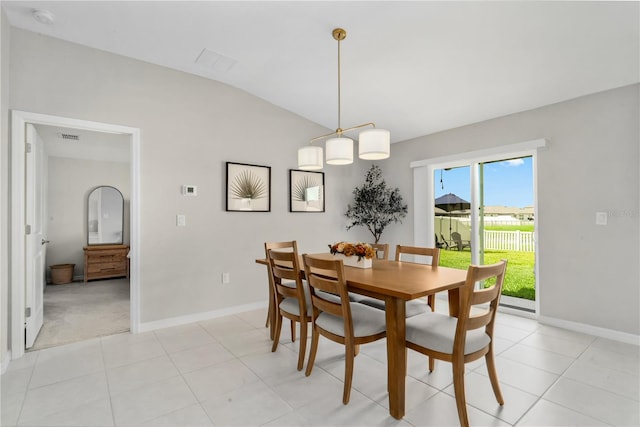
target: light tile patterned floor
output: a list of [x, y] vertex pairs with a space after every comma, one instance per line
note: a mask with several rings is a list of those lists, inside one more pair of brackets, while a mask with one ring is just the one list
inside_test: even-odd
[[[386, 389], [386, 353], [384, 340], [363, 346], [356, 360], [351, 401], [346, 407], [341, 402], [344, 367], [342, 346], [322, 340], [312, 375], [308, 377], [296, 370], [297, 345], [290, 342], [289, 328], [284, 326], [279, 349], [272, 354], [263, 310], [135, 335], [126, 333], [28, 353], [13, 363], [1, 378], [1, 426], [388, 426], [458, 426], [450, 364], [437, 362], [434, 373], [428, 374], [426, 358], [410, 351], [408, 356], [407, 407], [405, 419], [398, 421], [389, 416]], [[497, 367], [506, 404], [501, 408], [495, 401], [483, 360], [467, 365], [466, 385], [469, 417], [473, 426], [566, 426], [635, 426], [640, 425], [640, 353], [638, 347], [538, 324], [534, 320], [498, 313], [496, 330]]]

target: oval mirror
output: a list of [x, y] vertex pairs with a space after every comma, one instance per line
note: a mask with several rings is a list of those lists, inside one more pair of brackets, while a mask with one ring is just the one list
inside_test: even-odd
[[87, 217], [88, 245], [115, 244], [123, 244], [124, 205], [122, 193], [117, 189], [110, 186], [100, 186], [91, 191], [88, 197], [87, 212]]

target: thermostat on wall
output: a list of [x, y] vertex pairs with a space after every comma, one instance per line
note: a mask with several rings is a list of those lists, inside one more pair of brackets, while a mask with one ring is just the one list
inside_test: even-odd
[[197, 194], [197, 187], [194, 185], [182, 185], [182, 194], [186, 196], [196, 196]]

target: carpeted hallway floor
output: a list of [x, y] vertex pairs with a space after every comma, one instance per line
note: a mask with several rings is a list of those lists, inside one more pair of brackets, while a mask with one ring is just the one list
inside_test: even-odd
[[130, 302], [129, 279], [111, 279], [91, 281], [86, 284], [82, 282], [76, 282], [60, 285], [47, 285], [44, 292], [44, 324], [33, 346], [28, 351], [41, 349], [128, 331], [130, 323]]

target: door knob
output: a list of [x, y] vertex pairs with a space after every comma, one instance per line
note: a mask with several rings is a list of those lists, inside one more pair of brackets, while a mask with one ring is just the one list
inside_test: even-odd
[[42, 239], [41, 244], [43, 245], [49, 243], [51, 242], [48, 240], [46, 240]]

